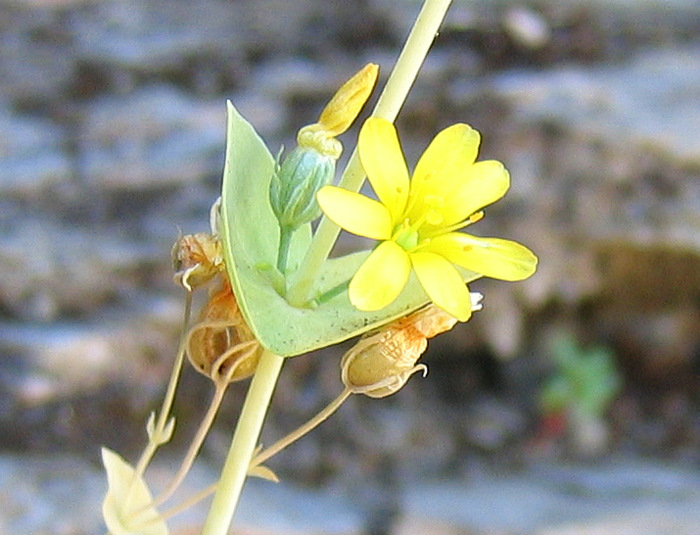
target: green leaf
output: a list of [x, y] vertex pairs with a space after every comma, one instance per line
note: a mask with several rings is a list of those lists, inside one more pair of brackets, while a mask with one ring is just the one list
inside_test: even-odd
[[151, 494], [144, 480], [135, 476], [135, 470], [120, 456], [107, 448], [102, 448], [102, 459], [107, 474], [108, 484], [108, 491], [105, 497], [102, 508], [104, 521], [111, 535], [168, 535], [168, 530], [165, 522], [151, 505], [153, 501]]
[[[372, 313], [358, 311], [349, 301], [346, 290], [316, 306], [305, 308], [292, 307], [276, 290], [280, 275], [275, 269], [279, 235], [278, 224], [269, 202], [269, 186], [274, 168], [274, 159], [261, 139], [252, 127], [229, 102], [228, 109], [227, 145], [222, 190], [222, 227], [220, 231], [224, 246], [227, 270], [240, 308], [251, 329], [264, 347], [280, 356], [293, 356], [343, 341], [403, 316], [427, 303], [428, 299], [415, 276], [411, 276], [405, 289], [396, 301], [384, 309]], [[326, 261], [316, 286], [317, 297], [349, 281], [370, 251], [365, 251]], [[311, 238], [311, 228], [307, 223], [295, 233], [291, 246], [288, 266], [291, 272], [297, 268], [307, 249]], [[463, 270], [462, 274], [467, 283], [481, 275]]]

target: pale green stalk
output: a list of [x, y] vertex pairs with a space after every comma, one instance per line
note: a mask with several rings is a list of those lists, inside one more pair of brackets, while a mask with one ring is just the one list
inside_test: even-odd
[[[247, 395], [209, 514], [203, 530], [203, 535], [227, 535], [247, 473], [248, 469], [281, 368], [284, 358], [266, 351], [261, 358]], [[443, 19], [451, 0], [426, 0], [373, 113], [393, 122], [413, 83]], [[300, 305], [306, 302], [310, 290], [339, 233], [339, 228], [323, 217], [288, 296], [290, 303]], [[361, 187], [364, 177], [356, 150], [352, 155], [339, 184], [342, 187], [356, 191]]]
[[182, 367], [184, 361], [186, 337], [190, 318], [192, 301], [192, 294], [188, 291], [186, 296], [183, 323], [177, 354], [172, 370], [160, 412], [154, 426], [152, 434], [149, 438], [149, 441], [136, 466], [134, 474], [134, 482], [138, 477], [142, 477], [146, 469], [158, 447], [171, 438], [166, 433], [166, 429], [170, 420], [169, 416], [171, 411]]
[[269, 404], [284, 360], [281, 356], [265, 351], [261, 357], [243, 406], [229, 451], [202, 534], [207, 535], [227, 535], [247, 474], [249, 465], [255, 449]]
[[256, 467], [263, 464], [267, 460], [317, 427], [331, 416], [347, 399], [354, 392], [346, 387], [339, 396], [332, 401], [311, 419], [293, 431], [276, 442], [271, 446], [257, 454], [251, 461], [251, 467]]
[[[437, 33], [451, 0], [426, 0], [383, 91], [371, 115], [394, 121], [407, 95], [417, 76], [419, 70]], [[302, 306], [307, 302], [311, 289], [332, 249], [341, 229], [325, 216], [321, 220], [306, 255], [295, 276], [287, 294], [287, 301], [294, 306]], [[361, 166], [356, 148], [350, 158], [338, 186], [353, 191], [360, 191], [365, 175]]]

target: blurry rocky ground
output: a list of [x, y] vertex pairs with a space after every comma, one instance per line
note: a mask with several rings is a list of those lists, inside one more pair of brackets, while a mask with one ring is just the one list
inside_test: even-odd
[[[412, 162], [438, 129], [460, 120], [483, 132], [482, 157], [504, 160], [514, 179], [507, 199], [490, 208], [474, 232], [515, 238], [532, 247], [542, 260], [534, 278], [519, 284], [477, 282], [472, 287], [485, 293], [485, 308], [469, 323], [433, 341], [427, 356], [428, 378], [414, 377], [402, 393], [382, 401], [353, 399], [324, 426], [271, 462], [286, 487], [251, 486], [250, 510], [264, 502], [265, 514], [242, 513], [249, 525], [275, 533], [581, 533], [696, 534], [700, 448], [699, 380], [700, 322], [700, 7], [692, 0], [541, 2], [455, 2], [397, 125]], [[162, 393], [178, 337], [183, 296], [171, 282], [170, 247], [179, 232], [207, 231], [209, 207], [218, 194], [224, 151], [225, 100], [230, 98], [276, 153], [281, 144], [291, 145], [297, 127], [312, 121], [339, 83], [368, 61], [380, 63], [383, 83], [419, 7], [414, 1], [366, 0], [338, 3], [295, 0], [202, 0], [195, 5], [181, 0], [1, 0], [0, 5], [0, 495], [0, 531], [8, 533], [98, 533], [100, 496], [99, 445], [104, 444], [133, 460], [144, 443], [143, 423]], [[583, 449], [567, 437], [565, 422], [543, 416], [537, 401], [544, 380], [552, 374], [551, 343], [561, 335], [612, 351], [624, 387], [604, 416], [606, 434]], [[338, 360], [345, 346], [288, 362], [263, 439], [269, 443], [311, 415], [339, 391]], [[187, 370], [177, 406], [178, 426], [171, 455], [184, 447], [212, 390], [203, 378]], [[202, 485], [210, 481], [224, 454], [246, 386], [234, 387], [204, 452]], [[275, 514], [295, 510], [283, 524], [274, 524]], [[287, 481], [308, 489], [287, 494]], [[325, 502], [334, 493], [348, 509]]]

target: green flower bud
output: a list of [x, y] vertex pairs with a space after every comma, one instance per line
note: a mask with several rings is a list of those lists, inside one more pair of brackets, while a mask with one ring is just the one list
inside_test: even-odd
[[320, 188], [331, 183], [334, 176], [336, 159], [332, 155], [323, 154], [313, 147], [305, 146], [297, 146], [276, 169], [270, 185], [270, 201], [281, 228], [295, 229], [318, 218], [321, 214], [316, 198], [316, 194]]

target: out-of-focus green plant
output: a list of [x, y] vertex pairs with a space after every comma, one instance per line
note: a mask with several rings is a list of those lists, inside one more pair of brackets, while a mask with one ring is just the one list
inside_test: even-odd
[[609, 442], [609, 427], [605, 419], [605, 414], [621, 389], [622, 379], [616, 367], [613, 352], [603, 347], [583, 348], [570, 336], [564, 336], [556, 340], [551, 353], [555, 366], [554, 373], [543, 386], [540, 392], [540, 405], [545, 415], [562, 417], [574, 453], [579, 456], [588, 457], [597, 455], [604, 451]]
[[616, 367], [613, 352], [602, 347], [583, 348], [569, 335], [556, 340], [551, 356], [556, 366], [554, 375], [548, 380], [541, 390], [540, 401], [545, 412], [557, 412], [563, 410], [573, 410], [597, 417], [602, 417], [620, 390], [621, 386], [621, 377]]

